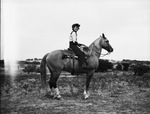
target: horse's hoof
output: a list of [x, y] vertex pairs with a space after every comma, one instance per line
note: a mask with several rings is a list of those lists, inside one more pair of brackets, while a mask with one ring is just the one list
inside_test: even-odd
[[89, 97], [84, 97], [84, 100], [87, 100], [88, 98]]
[[57, 98], [59, 97], [55, 98], [57, 100], [61, 100], [61, 98]]
[[84, 100], [88, 99], [89, 97], [90, 96], [86, 94], [85, 96], [84, 94]]
[[57, 100], [61, 100], [62, 97], [60, 96], [61, 95], [57, 96], [52, 97]]

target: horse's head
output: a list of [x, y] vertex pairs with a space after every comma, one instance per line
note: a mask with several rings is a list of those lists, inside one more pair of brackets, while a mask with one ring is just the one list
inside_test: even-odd
[[101, 37], [100, 35], [101, 39], [101, 44], [102, 48], [108, 51], [109, 52], [113, 52], [113, 48], [112, 47], [109, 43], [109, 41], [105, 36], [103, 32]]

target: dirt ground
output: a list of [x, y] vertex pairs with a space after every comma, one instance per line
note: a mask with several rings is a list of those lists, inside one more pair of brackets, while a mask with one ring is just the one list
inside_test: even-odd
[[[41, 89], [40, 76], [39, 74], [19, 74], [13, 79], [12, 76], [6, 75], [5, 82], [1, 87], [1, 114], [150, 114], [150, 74], [145, 74], [142, 76], [136, 76], [131, 73], [127, 72], [108, 72], [106, 73], [95, 73], [91, 81], [90, 88], [90, 95], [89, 99], [85, 100], [83, 98], [83, 92], [85, 84], [85, 75], [80, 75], [76, 77], [66, 77], [64, 76], [59, 78], [58, 83], [62, 98], [61, 100], [57, 100], [52, 98], [46, 93]], [[47, 87], [48, 89], [48, 82]]]

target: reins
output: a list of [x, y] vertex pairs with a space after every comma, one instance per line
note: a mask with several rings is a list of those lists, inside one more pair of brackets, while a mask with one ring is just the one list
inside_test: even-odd
[[100, 52], [95, 49], [94, 50], [94, 46], [96, 49], [96, 46], [92, 45], [93, 48], [92, 48], [94, 51], [100, 55], [100, 57], [103, 57], [110, 54], [110, 52], [109, 52], [105, 54], [101, 54], [101, 52]]
[[110, 52], [109, 52], [105, 54], [101, 54], [100, 57], [103, 57], [110, 54]]

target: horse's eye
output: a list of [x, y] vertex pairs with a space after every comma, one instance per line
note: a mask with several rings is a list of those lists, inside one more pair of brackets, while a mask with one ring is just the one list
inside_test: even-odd
[[107, 43], [110, 43], [108, 42], [110, 41], [106, 40]]

